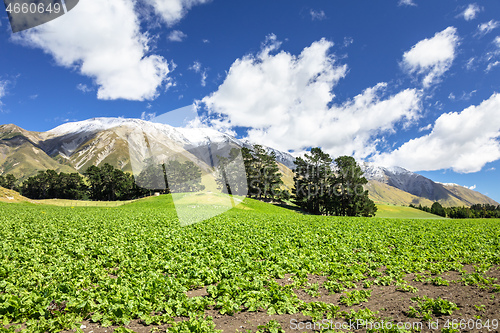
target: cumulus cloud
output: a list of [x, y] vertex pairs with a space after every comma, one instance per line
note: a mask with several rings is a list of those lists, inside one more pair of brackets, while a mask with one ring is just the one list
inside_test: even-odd
[[449, 27], [444, 30], [435, 34], [433, 38], [421, 40], [408, 51], [404, 53], [403, 60], [401, 64], [403, 69], [410, 74], [414, 74], [424, 77], [422, 83], [425, 89], [429, 87], [433, 84], [439, 82], [444, 73], [450, 68], [455, 57], [456, 49], [459, 43], [459, 39], [456, 28]]
[[171, 26], [179, 22], [189, 9], [196, 5], [203, 4], [210, 2], [210, 0], [144, 0], [154, 8], [156, 14], [159, 15], [168, 26]]
[[400, 0], [398, 4], [400, 6], [416, 6], [416, 5], [413, 0]]
[[311, 17], [313, 21], [316, 20], [322, 20], [326, 19], [326, 15], [324, 11], [322, 10], [316, 11], [312, 9], [311, 8], [310, 13]]
[[[157, 97], [161, 88], [171, 86], [171, 81], [168, 75], [175, 65], [159, 55], [151, 54], [150, 44], [157, 37], [141, 31], [141, 22], [135, 7], [137, 1], [123, 0], [87, 0], [81, 2], [72, 10], [62, 17], [32, 29], [12, 36], [13, 40], [28, 46], [39, 48], [53, 56], [58, 65], [77, 70], [82, 75], [92, 78], [97, 88], [97, 98], [104, 99], [151, 100]], [[209, 2], [208, 0], [140, 0], [141, 3], [149, 3], [166, 24], [170, 26], [177, 23], [193, 5]]]
[[413, 171], [428, 170], [452, 169], [457, 172], [467, 173], [480, 171], [488, 163], [500, 159], [500, 94], [496, 93], [477, 106], [471, 106], [460, 112], [453, 112], [442, 114], [435, 122], [432, 132], [424, 136], [410, 140], [394, 151], [377, 155], [371, 160], [378, 164], [388, 166], [401, 166]]
[[491, 20], [489, 21], [478, 25], [478, 34], [483, 36], [489, 33], [500, 26], [500, 22], [499, 21]]
[[182, 42], [187, 36], [185, 33], [179, 30], [174, 30], [172, 31], [171, 31], [167, 38], [169, 41], [176, 42]]
[[324, 38], [305, 48], [296, 56], [284, 51], [277, 52], [276, 48], [279, 44], [274, 36], [270, 36], [258, 55], [248, 55], [235, 61], [231, 67], [224, 81], [217, 91], [202, 100], [211, 114], [217, 116], [212, 121], [212, 125], [220, 129], [230, 129], [234, 127], [246, 127], [249, 141], [264, 144], [283, 150], [299, 153], [309, 147], [320, 146], [333, 155], [347, 154], [362, 158], [374, 153], [376, 141], [372, 139], [379, 133], [393, 131], [396, 123], [402, 121], [409, 122], [418, 117], [420, 105], [420, 93], [414, 89], [408, 89], [391, 96], [386, 97], [387, 83], [380, 83], [364, 91], [352, 99], [333, 106], [335, 95], [332, 90], [347, 73], [347, 66], [337, 63], [335, 57], [329, 51], [334, 44]]
[[169, 68], [167, 61], [163, 57], [156, 55], [147, 55], [149, 49], [148, 44], [149, 40], [148, 35], [140, 32], [140, 23], [134, 10], [134, 2], [126, 0], [88, 0], [80, 2], [78, 6], [60, 18], [20, 34], [12, 36], [14, 40], [31, 46], [40, 48], [53, 56], [58, 65], [70, 68], [76, 68], [82, 75], [93, 77], [98, 87], [97, 95], [99, 99], [113, 99], [146, 100], [154, 99], [158, 94], [157, 90], [167, 79]]
[[467, 21], [469, 21], [475, 19], [478, 13], [483, 9], [475, 3], [473, 4], [469, 4], [467, 7], [460, 15], [462, 17]]

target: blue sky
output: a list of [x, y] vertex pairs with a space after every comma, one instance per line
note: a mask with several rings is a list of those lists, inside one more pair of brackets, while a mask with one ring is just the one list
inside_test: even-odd
[[5, 10], [0, 15], [0, 123], [13, 123], [28, 130], [45, 131], [65, 122], [103, 116], [112, 117], [150, 118], [195, 103], [200, 110], [197, 122], [280, 149], [298, 153], [319, 145], [333, 155], [347, 154], [383, 165], [398, 165], [442, 182], [452, 182], [471, 187], [500, 201], [499, 177], [500, 161], [500, 1], [490, 0], [478, 2], [449, 0], [325, 1], [120, 0], [81, 0], [74, 9], [55, 21], [12, 35]]

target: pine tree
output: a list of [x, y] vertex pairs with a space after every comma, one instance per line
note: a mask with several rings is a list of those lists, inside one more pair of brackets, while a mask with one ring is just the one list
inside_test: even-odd
[[254, 145], [253, 151], [243, 150], [243, 158], [247, 172], [247, 178], [249, 190], [249, 195], [260, 199], [275, 200], [279, 201], [283, 199], [282, 189], [283, 183], [274, 152], [268, 153], [266, 151], [261, 145]]
[[292, 193], [294, 198], [293, 202], [303, 209], [313, 214], [321, 214], [330, 215], [334, 212], [333, 205], [334, 203], [330, 194], [332, 175], [330, 165], [332, 161], [329, 154], [325, 153], [319, 148], [312, 148], [310, 154], [305, 154], [303, 158], [297, 158], [295, 162], [296, 166], [294, 180], [295, 185]]
[[336, 197], [336, 215], [345, 216], [373, 216], [377, 209], [374, 203], [368, 197], [368, 191], [364, 190], [363, 185], [367, 184], [367, 179], [363, 175], [361, 168], [352, 156], [341, 156], [335, 159], [335, 166], [334, 170], [335, 174], [335, 187], [333, 192]]
[[377, 209], [374, 203], [368, 196], [368, 191], [362, 187], [368, 182], [362, 175], [362, 170], [353, 158], [349, 156], [342, 156], [334, 160], [335, 167], [332, 171], [332, 159], [329, 154], [325, 153], [319, 148], [312, 148], [310, 154], [305, 154], [303, 158], [297, 158], [295, 162], [296, 165], [294, 178], [295, 186], [293, 190], [293, 202], [306, 211], [313, 214], [351, 216], [373, 216]]

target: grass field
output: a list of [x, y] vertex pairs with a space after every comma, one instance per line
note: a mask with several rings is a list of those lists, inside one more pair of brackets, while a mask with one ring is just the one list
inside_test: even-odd
[[413, 219], [442, 219], [443, 217], [429, 213], [414, 208], [408, 207], [390, 205], [386, 205], [378, 204], [377, 207], [376, 217], [387, 218]]
[[[224, 214], [198, 224], [181, 227], [175, 213], [173, 199], [168, 195], [135, 201], [119, 207], [67, 207], [26, 203], [12, 204], [0, 203], [0, 324], [0, 332], [13, 332], [21, 329], [32, 332], [82, 331], [87, 332], [213, 332], [218, 329], [227, 332], [312, 332], [311, 324], [323, 320], [345, 324], [352, 320], [425, 323], [429, 320], [440, 320], [441, 325], [456, 319], [470, 319], [493, 327], [499, 309], [500, 287], [496, 280], [500, 275], [500, 220], [346, 218], [312, 216], [249, 199]], [[356, 332], [390, 332], [365, 327]], [[391, 332], [408, 332], [412, 330], [391, 330]], [[343, 327], [329, 331], [346, 331]]]

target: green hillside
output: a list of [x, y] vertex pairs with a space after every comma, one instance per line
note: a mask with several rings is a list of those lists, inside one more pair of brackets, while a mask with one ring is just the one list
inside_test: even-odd
[[376, 213], [376, 217], [385, 218], [389, 218], [426, 219], [443, 219], [442, 217], [429, 213], [414, 208], [401, 206], [389, 205], [378, 204], [377, 207], [378, 209]]

